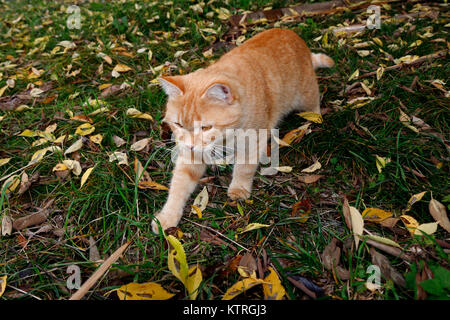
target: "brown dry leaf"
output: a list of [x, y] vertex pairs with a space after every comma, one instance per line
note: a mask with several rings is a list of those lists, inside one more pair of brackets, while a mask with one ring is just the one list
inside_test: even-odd
[[1, 232], [2, 236], [6, 236], [11, 235], [13, 225], [13, 221], [10, 216], [7, 215], [3, 215], [2, 219], [2, 223]]
[[115, 135], [114, 137], [113, 135], [113, 140], [115, 145], [117, 146], [115, 147], [119, 147], [125, 144], [126, 142], [125, 140]]
[[246, 252], [242, 257], [239, 262], [237, 269], [239, 273], [242, 277], [246, 278], [250, 277], [251, 278], [256, 278], [256, 274], [257, 266], [256, 260], [250, 252]]
[[132, 68], [126, 65], [122, 64], [118, 63], [120, 64], [118, 64], [114, 67], [113, 71], [120, 73], [126, 72], [132, 70]]
[[349, 204], [348, 200], [345, 196], [344, 198], [343, 209], [343, 213], [345, 221], [345, 222], [349, 230], [352, 230], [351, 221], [350, 207]]
[[423, 197], [427, 192], [428, 191], [423, 191], [423, 192], [416, 194], [413, 195], [409, 200], [406, 207], [405, 212], [409, 211], [411, 209], [412, 205], [421, 200]]
[[292, 207], [291, 217], [299, 218], [295, 221], [298, 222], [303, 223], [307, 221], [309, 217], [309, 215], [311, 211], [311, 201], [307, 198], [308, 199], [301, 200], [295, 203]]
[[29, 178], [26, 172], [23, 172], [21, 177], [21, 181], [20, 186], [18, 193], [20, 195], [24, 193], [28, 190], [32, 183]]
[[396, 284], [400, 286], [405, 287], [406, 283], [405, 280], [401, 274], [391, 266], [388, 258], [375, 250], [374, 248], [370, 248], [370, 253], [372, 257], [372, 263], [380, 268], [381, 272], [387, 279], [391, 280]]
[[134, 143], [130, 146], [130, 150], [138, 152], [144, 149], [148, 144], [150, 140], [150, 138], [144, 138]]
[[280, 147], [287, 146], [291, 145], [293, 143], [297, 143], [302, 139], [305, 134], [307, 134], [308, 128], [309, 127], [311, 123], [308, 123], [287, 133], [281, 140]]
[[448, 232], [450, 232], [450, 222], [444, 205], [438, 201], [434, 199], [432, 199], [429, 203], [429, 211], [432, 216], [439, 224], [442, 228], [443, 228]]
[[340, 266], [339, 265], [341, 250], [337, 245], [337, 239], [333, 238], [331, 242], [325, 248], [321, 256], [324, 267], [330, 271], [334, 274], [336, 273], [341, 280], [346, 280], [350, 279], [350, 275], [349, 271]]
[[298, 177], [299, 181], [300, 181], [307, 184], [311, 184], [317, 182], [320, 178], [324, 177], [324, 175], [320, 175], [312, 174], [310, 175], [306, 175], [300, 176]]

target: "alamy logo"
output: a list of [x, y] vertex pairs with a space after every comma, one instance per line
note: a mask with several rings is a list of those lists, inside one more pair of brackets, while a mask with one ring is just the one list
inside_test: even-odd
[[380, 29], [381, 27], [381, 22], [380, 7], [376, 5], [370, 5], [367, 9], [367, 13], [371, 15], [367, 18], [366, 24], [367, 28], [371, 30], [374, 29]]
[[69, 265], [67, 268], [66, 273], [71, 274], [68, 278], [66, 282], [66, 287], [71, 290], [75, 289], [79, 289], [81, 286], [81, 272], [80, 268], [76, 265]]

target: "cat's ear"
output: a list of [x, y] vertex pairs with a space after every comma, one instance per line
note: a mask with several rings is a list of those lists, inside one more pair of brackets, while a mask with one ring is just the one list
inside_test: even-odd
[[158, 79], [161, 86], [167, 95], [172, 98], [182, 95], [183, 95], [184, 86], [180, 76], [176, 76], [172, 77], [159, 77]]
[[226, 103], [231, 104], [233, 100], [233, 97], [231, 91], [229, 87], [223, 84], [214, 84], [208, 88], [205, 94], [209, 97], [212, 98], [217, 99]]

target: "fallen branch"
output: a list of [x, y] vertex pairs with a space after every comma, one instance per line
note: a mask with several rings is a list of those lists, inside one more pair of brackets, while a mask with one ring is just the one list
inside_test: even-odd
[[107, 259], [105, 261], [92, 275], [72, 296], [69, 300], [81, 300], [90, 289], [105, 272], [110, 268], [113, 263], [115, 263], [128, 247], [132, 241], [129, 241], [123, 245], [118, 249]]
[[307, 288], [304, 284], [299, 281], [296, 280], [291, 277], [287, 277], [288, 280], [292, 283], [298, 288], [300, 289], [310, 297], [314, 299], [318, 298], [317, 297], [317, 295], [312, 291]]
[[[407, 66], [417, 65], [422, 63], [426, 61], [432, 61], [430, 60], [441, 58], [446, 56], [447, 52], [446, 50], [442, 50], [435, 53], [423, 56], [416, 59], [410, 62], [406, 62], [387, 67], [384, 70], [384, 72], [392, 70], [400, 69], [401, 68]], [[378, 71], [374, 71], [372, 72], [366, 73], [359, 76], [357, 79], [360, 79], [376, 75]]]

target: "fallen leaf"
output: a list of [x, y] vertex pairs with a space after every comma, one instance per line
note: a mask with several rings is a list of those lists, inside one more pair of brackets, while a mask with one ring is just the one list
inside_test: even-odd
[[74, 152], [80, 150], [83, 145], [83, 138], [81, 138], [78, 140], [69, 147], [64, 153], [64, 155], [66, 155]]
[[359, 211], [354, 207], [350, 206], [350, 212], [352, 227], [352, 231], [353, 231], [356, 248], [357, 249], [358, 249], [359, 239], [360, 241], [360, 236], [362, 236], [364, 227], [364, 221]]
[[421, 200], [423, 197], [427, 192], [428, 191], [424, 191], [424, 192], [419, 193], [412, 196], [411, 197], [408, 202], [406, 207], [405, 212], [409, 211], [411, 209], [412, 205]]
[[419, 224], [416, 219], [408, 215], [401, 215], [400, 218], [401, 220], [407, 228], [411, 235], [414, 235], [416, 230], [419, 225]]
[[434, 199], [432, 199], [429, 203], [429, 211], [432, 216], [439, 224], [442, 227], [448, 232], [450, 232], [450, 222], [444, 205], [438, 201]]
[[118, 73], [123, 73], [131, 70], [133, 69], [128, 66], [123, 64], [118, 64], [114, 67], [113, 71], [117, 72]]
[[298, 143], [305, 134], [307, 134], [308, 128], [311, 124], [312, 123], [306, 123], [306, 124], [300, 127], [290, 131], [281, 139], [280, 143], [280, 147], [292, 145], [290, 144], [294, 143]]
[[309, 199], [305, 199], [297, 202], [292, 206], [292, 209], [291, 216], [296, 218], [296, 222], [304, 223], [308, 220], [311, 209], [311, 203]]
[[325, 268], [333, 273], [333, 275], [336, 273], [340, 279], [344, 281], [350, 279], [350, 272], [339, 265], [341, 250], [337, 245], [337, 238], [332, 238], [331, 242], [325, 247], [323, 252], [321, 256], [323, 264]]
[[400, 286], [405, 287], [406, 283], [405, 280], [401, 274], [391, 266], [391, 265], [388, 258], [383, 255], [375, 250], [374, 248], [370, 248], [370, 253], [372, 257], [372, 263], [380, 268], [380, 270], [384, 277], [388, 279], [393, 281], [396, 284]]
[[101, 145], [101, 144], [103, 137], [101, 134], [96, 134], [98, 135], [94, 135], [89, 137], [90, 141], [91, 141], [96, 144]]
[[348, 200], [344, 195], [343, 211], [343, 215], [344, 215], [345, 222], [349, 230], [352, 230], [351, 219], [350, 208]]
[[324, 175], [317, 175], [314, 174], [310, 175], [306, 175], [300, 176], [298, 177], [299, 181], [303, 183], [310, 184], [317, 182], [320, 178], [324, 177]]
[[5, 180], [5, 181], [3, 184], [1, 189], [0, 190], [0, 194], [4, 192], [7, 194], [12, 192], [19, 186], [20, 182], [20, 176], [18, 175], [14, 175]]
[[134, 143], [130, 146], [130, 150], [133, 151], [138, 151], [136, 152], [143, 150], [148, 144], [150, 140], [150, 138], [144, 138], [146, 139], [142, 139]]
[[[12, 231], [13, 222], [10, 216], [6, 215], [3, 215], [2, 219], [2, 223], [1, 232], [2, 236], [7, 236], [11, 235]], [[1, 297], [1, 293], [0, 295]]]
[[196, 209], [192, 208], [191, 211], [192, 214], [196, 214], [200, 216], [202, 215], [202, 213], [206, 208], [209, 201], [209, 197], [208, 192], [206, 186], [202, 189], [202, 191], [198, 193], [198, 194], [194, 200], [193, 205], [194, 206], [198, 208], [200, 212], [200, 215]]
[[227, 290], [222, 299], [223, 300], [230, 300], [234, 298], [238, 295], [255, 286], [264, 283], [264, 280], [260, 279], [248, 278], [246, 278], [242, 280], [237, 282], [231, 287]]
[[153, 121], [153, 117], [150, 114], [144, 113], [134, 108], [130, 108], [126, 110], [126, 115], [132, 118], [137, 118]]
[[317, 160], [314, 164], [302, 170], [301, 171], [301, 172], [310, 173], [311, 173], [321, 168], [322, 167], [320, 162], [318, 161]]
[[377, 242], [385, 244], [391, 246], [401, 248], [401, 246], [397, 243], [395, 241], [391, 240], [390, 239], [375, 235], [366, 235], [365, 238], [373, 240]]
[[166, 239], [169, 245], [168, 260], [168, 267], [172, 274], [177, 278], [186, 286], [186, 281], [188, 277], [188, 271], [189, 271], [186, 258], [185, 252], [183, 247], [178, 239], [171, 235], [167, 235]]
[[116, 151], [114, 153], [109, 156], [109, 162], [119, 161], [117, 162], [120, 164], [127, 165], [128, 167], [128, 159], [127, 154], [122, 152]]
[[149, 282], [140, 284], [138, 283], [130, 283], [125, 285], [115, 290], [120, 300], [166, 300], [171, 298], [175, 295], [168, 292], [158, 283]]
[[271, 225], [266, 224], [254, 223], [250, 223], [241, 231], [238, 233], [244, 233], [253, 230], [259, 229], [264, 227], [268, 227]]
[[378, 223], [390, 217], [392, 217], [392, 213], [391, 212], [376, 208], [366, 208], [362, 213], [362, 217], [367, 221], [373, 222], [377, 222]]
[[91, 167], [91, 168], [86, 169], [85, 173], [82, 175], [81, 179], [80, 190], [86, 182], [94, 168], [95, 167]]
[[190, 268], [188, 273], [188, 277], [186, 281], [186, 288], [188, 291], [189, 295], [189, 299], [194, 300], [197, 298], [198, 292], [199, 294], [198, 289], [203, 279], [202, 277], [202, 273], [198, 265]]
[[303, 118], [307, 120], [311, 121], [315, 123], [319, 123], [319, 124], [323, 123], [323, 119], [321, 115], [321, 114], [316, 113], [312, 112], [303, 112], [296, 114]]
[[154, 181], [143, 181], [138, 183], [138, 187], [142, 189], [146, 189], [163, 190], [169, 190], [169, 188], [165, 186]]
[[113, 135], [113, 140], [117, 148], [118, 147], [119, 147], [126, 143], [127, 142], [123, 139], [115, 135], [114, 137]]
[[0, 277], [0, 297], [2, 296], [5, 291], [7, 282], [7, 275], [3, 275], [5, 276]]
[[0, 161], [0, 167], [7, 164], [12, 158], [1, 158]]
[[425, 233], [429, 235], [430, 235], [436, 232], [437, 230], [438, 223], [436, 222], [432, 222], [434, 223], [430, 223], [420, 224], [417, 228], [414, 233], [414, 235], [418, 236], [422, 236], [424, 232]]
[[77, 127], [75, 134], [77, 134], [83, 136], [88, 135], [95, 131], [95, 126], [94, 126], [89, 123], [85, 123]]
[[419, 133], [419, 130], [411, 124], [411, 118], [401, 110], [400, 111], [399, 109], [400, 113], [399, 119], [402, 124], [413, 131], [417, 133]]
[[381, 157], [377, 155], [376, 156], [376, 166], [379, 173], [381, 173], [383, 168], [385, 168], [387, 164], [391, 162], [391, 159], [389, 158]]
[[264, 278], [263, 290], [264, 294], [264, 299], [267, 300], [282, 300], [286, 292], [285, 291], [277, 274], [273, 268], [269, 267], [270, 274]]
[[79, 162], [80, 161], [74, 160], [63, 160], [63, 164], [73, 173], [78, 176], [79, 175], [80, 175], [82, 171], [81, 166]]

